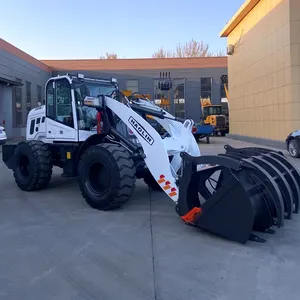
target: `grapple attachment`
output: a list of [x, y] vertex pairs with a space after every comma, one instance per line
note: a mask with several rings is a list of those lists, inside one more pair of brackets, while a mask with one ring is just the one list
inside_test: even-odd
[[[300, 174], [285, 157], [283, 153], [263, 148], [250, 147], [237, 149], [225, 144], [226, 153], [215, 156], [207, 156], [193, 157], [184, 152], [180, 154], [183, 160], [182, 171], [179, 183], [179, 197], [176, 211], [186, 223], [203, 229], [230, 240], [245, 243], [249, 240], [264, 242], [267, 240], [252, 232], [276, 233], [271, 226], [283, 227], [285, 219], [292, 219], [293, 213], [299, 213], [300, 186]], [[202, 165], [201, 169], [197, 170], [197, 165]]]

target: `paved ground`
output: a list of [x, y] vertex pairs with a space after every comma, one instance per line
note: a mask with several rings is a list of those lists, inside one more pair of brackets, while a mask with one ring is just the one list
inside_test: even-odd
[[[138, 183], [133, 199], [121, 209], [113, 212], [99, 212], [88, 207], [79, 194], [76, 179], [66, 179], [59, 177], [60, 173], [56, 170], [49, 188], [43, 192], [25, 193], [16, 188], [11, 173], [0, 162], [0, 241], [0, 299], [27, 300], [69, 299], [132, 300], [211, 300], [215, 299], [238, 300], [299, 299], [300, 259], [299, 255], [300, 239], [300, 216], [297, 216], [273, 236], [269, 236], [266, 244], [250, 243], [242, 245], [221, 239], [185, 225], [179, 219], [170, 200], [160, 192], [150, 192], [142, 182]], [[239, 146], [248, 144], [220, 138], [212, 138], [210, 146], [200, 142], [202, 154], [223, 152], [224, 142]], [[296, 165], [300, 167], [300, 160], [292, 160]]]

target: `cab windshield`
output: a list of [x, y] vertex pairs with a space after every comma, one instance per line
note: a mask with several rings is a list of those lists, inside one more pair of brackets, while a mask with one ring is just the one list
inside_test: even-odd
[[98, 82], [96, 83], [80, 82], [74, 84], [74, 90], [76, 105], [78, 126], [79, 130], [92, 130], [97, 124], [96, 117], [97, 113], [96, 109], [91, 107], [83, 106], [83, 101], [86, 96], [91, 96], [96, 97], [100, 95], [110, 96], [108, 97], [116, 98], [118, 89], [117, 85], [109, 82]]
[[221, 106], [206, 106], [208, 107], [204, 107], [204, 115], [205, 117], [211, 115], [221, 115], [222, 113], [222, 111]]

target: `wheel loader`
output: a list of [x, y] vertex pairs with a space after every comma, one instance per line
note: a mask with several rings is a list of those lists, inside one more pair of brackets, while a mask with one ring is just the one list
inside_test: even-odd
[[[176, 212], [183, 223], [200, 228], [222, 238], [245, 244], [248, 241], [266, 242], [266, 236], [275, 232], [274, 227], [281, 228], [288, 219], [299, 212], [300, 176], [297, 170], [288, 162], [283, 153], [263, 148], [235, 148], [225, 144], [225, 152], [217, 155], [202, 155], [192, 133], [193, 121], [176, 118], [153, 103], [143, 99], [128, 100], [126, 96], [121, 97], [117, 80], [97, 80], [99, 95], [90, 92], [88, 81], [82, 74], [74, 75], [67, 74], [51, 78], [46, 82], [45, 93], [46, 104], [30, 111], [27, 119], [26, 140], [16, 145], [8, 144], [3, 146], [2, 154], [4, 163], [11, 169], [17, 185], [23, 191], [38, 191], [46, 188], [51, 179], [53, 166], [59, 166], [65, 175], [77, 177], [82, 196], [93, 209], [108, 210], [117, 208], [126, 203], [132, 196], [137, 179], [144, 179], [150, 188], [164, 192], [173, 203]], [[146, 115], [151, 115], [168, 133], [162, 137], [147, 120]], [[133, 133], [136, 139], [131, 139], [129, 132]], [[128, 131], [122, 129], [125, 125]]]
[[213, 105], [210, 99], [208, 98], [200, 98], [200, 102], [202, 111], [204, 124], [208, 124], [214, 127], [214, 131], [213, 133], [216, 137], [220, 132], [221, 136], [225, 136], [228, 132], [229, 134], [229, 129], [227, 125], [226, 118], [222, 111], [222, 105]]

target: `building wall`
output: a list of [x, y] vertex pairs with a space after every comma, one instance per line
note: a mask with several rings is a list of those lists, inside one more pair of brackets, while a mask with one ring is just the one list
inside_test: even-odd
[[290, 45], [291, 65], [290, 69], [291, 83], [290, 89], [291, 99], [290, 101], [291, 105], [291, 129], [300, 129], [300, 0], [290, 0]]
[[[37, 106], [38, 98], [38, 91], [37, 85], [41, 87], [42, 93], [42, 100], [44, 97], [44, 87], [46, 80], [50, 77], [51, 73], [50, 68], [14, 47], [0, 39], [0, 76], [14, 81], [21, 81], [24, 85], [20, 88], [21, 96], [21, 101], [22, 107], [18, 110], [16, 106], [19, 102], [15, 95], [18, 95], [18, 88], [11, 88], [11, 94], [7, 93], [5, 98], [0, 99], [0, 101], [5, 102], [5, 105], [11, 105], [11, 115], [6, 114], [6, 127], [9, 128], [9, 124], [12, 124], [12, 130], [10, 136], [11, 137], [25, 136], [25, 130], [27, 114], [27, 100], [26, 81], [31, 83], [31, 95], [28, 93], [28, 105], [29, 103], [28, 110]], [[6, 108], [7, 112], [8, 108]]]
[[221, 97], [221, 83], [220, 79], [221, 75], [227, 74], [227, 68], [223, 68], [175, 69], [151, 70], [128, 70], [106, 71], [96, 71], [78, 70], [74, 71], [66, 70], [53, 71], [52, 74], [55, 76], [59, 74], [61, 75], [67, 73], [83, 73], [87, 77], [100, 77], [104, 78], [117, 77], [121, 90], [126, 89], [126, 80], [138, 80], [138, 91], [141, 93], [150, 93], [153, 100], [154, 94], [154, 80], [159, 78], [160, 72], [170, 72], [172, 78], [175, 82], [179, 79], [185, 79], [185, 106], [186, 118], [191, 118], [195, 121], [199, 121], [201, 116], [200, 99], [201, 92], [200, 77], [212, 77], [212, 102], [216, 104], [220, 103]]
[[[128, 60], [124, 59], [112, 60], [86, 60], [40, 61], [31, 56], [0, 38], [0, 77], [10, 80], [19, 82], [24, 84], [20, 87], [1, 88], [0, 101], [0, 118], [5, 119], [6, 127], [9, 137], [25, 136], [26, 121], [28, 113], [32, 108], [37, 106], [38, 101], [44, 102], [44, 89], [46, 81], [52, 76], [59, 74], [83, 72], [86, 76], [99, 77], [116, 77], [120, 84], [120, 89], [127, 89], [129, 80], [138, 81], [138, 91], [142, 93], [150, 93], [152, 98], [154, 98], [154, 87], [155, 79], [159, 79], [159, 72], [170, 72], [173, 80], [173, 85], [184, 81], [185, 117], [199, 121], [201, 114], [200, 104], [201, 86], [201, 78], [208, 77], [212, 79], [212, 102], [216, 104], [221, 102], [221, 84], [220, 79], [221, 75], [227, 74], [227, 57], [190, 58], [186, 59], [178, 58], [170, 60], [166, 59], [132, 59]], [[169, 99], [173, 99], [172, 91]]]
[[[299, 47], [295, 45], [291, 50], [291, 42], [299, 41], [299, 24], [294, 24], [291, 28], [290, 17], [290, 5], [289, 0], [261, 0], [235, 28], [228, 36], [228, 44], [236, 45], [234, 55], [228, 57], [228, 67], [230, 104], [230, 133], [245, 136], [283, 141], [291, 131], [300, 128], [300, 98], [299, 88], [294, 86], [296, 82], [296, 78], [300, 78], [300, 74], [292, 63], [294, 56], [299, 63], [299, 58], [295, 53], [299, 53]], [[300, 4], [298, 0], [291, 0], [295, 6]], [[298, 114], [295, 109], [298, 108]]]
[[9, 86], [2, 84], [0, 84], [0, 123], [1, 125], [4, 120], [6, 124], [2, 124], [5, 126], [7, 136], [12, 136], [13, 132], [12, 127], [13, 127], [12, 120], [12, 93], [12, 88]]

